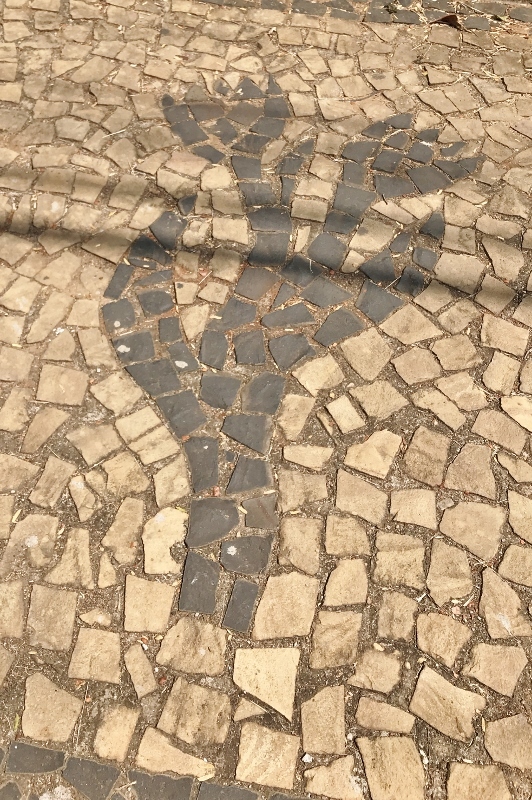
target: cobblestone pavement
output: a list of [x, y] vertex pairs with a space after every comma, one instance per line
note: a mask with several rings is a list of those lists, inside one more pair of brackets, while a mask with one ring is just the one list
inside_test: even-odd
[[176, 0], [1, 0], [0, 89], [0, 694], [1, 800], [284, 800], [286, 795], [351, 800], [525, 800], [532, 796], [532, 476], [532, 349], [532, 221], [532, 6], [500, 2], [300, 0], [234, 0], [221, 4]]

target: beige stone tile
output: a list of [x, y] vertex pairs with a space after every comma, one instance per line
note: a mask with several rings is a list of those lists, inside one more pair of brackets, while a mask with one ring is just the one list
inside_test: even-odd
[[356, 743], [361, 753], [371, 794], [377, 800], [383, 800], [387, 796], [396, 800], [422, 800], [425, 796], [425, 775], [419, 752], [413, 740], [408, 737], [399, 736], [387, 738], [357, 738]]
[[40, 673], [36, 672], [26, 679], [24, 710], [21, 720], [23, 735], [38, 741], [66, 742], [70, 737], [83, 706], [83, 701], [60, 688], [50, 680]]
[[312, 647], [309, 661], [311, 669], [320, 669], [347, 665], [355, 663], [358, 645], [358, 639], [363, 615], [350, 611], [319, 611], [317, 621], [312, 638]]
[[157, 727], [169, 735], [174, 736], [188, 744], [203, 747], [223, 744], [227, 737], [231, 720], [231, 705], [228, 695], [214, 689], [196, 685], [188, 682], [181, 678], [177, 678], [173, 684], [160, 717]]
[[269, 577], [256, 612], [252, 637], [256, 641], [267, 639], [297, 636], [304, 636], [309, 634], [314, 616], [316, 601], [319, 589], [319, 581], [315, 578], [304, 576], [297, 572], [292, 572], [281, 575]]
[[433, 539], [430, 566], [427, 578], [427, 586], [434, 600], [440, 607], [452, 599], [458, 599], [466, 596], [473, 590], [473, 583], [467, 554], [458, 548], [454, 547], [439, 539]]
[[363, 796], [362, 788], [354, 773], [354, 757], [350, 755], [332, 761], [328, 766], [320, 766], [304, 771], [306, 791], [318, 795], [324, 794], [336, 800], [362, 800]]
[[374, 649], [364, 650], [357, 660], [355, 674], [348, 679], [348, 684], [373, 691], [377, 691], [387, 694], [398, 684], [401, 676], [402, 664], [400, 656], [396, 653], [381, 651]]
[[234, 683], [247, 693], [252, 695], [285, 716], [288, 720], [292, 720], [297, 675], [300, 653], [297, 648], [238, 648], [235, 653], [233, 676]]
[[155, 773], [173, 772], [179, 775], [188, 775], [203, 780], [207, 780], [215, 776], [215, 768], [210, 762], [193, 756], [172, 745], [164, 734], [154, 728], [148, 727], [142, 737], [136, 758], [136, 763], [139, 768]]
[[170, 585], [154, 581], [145, 580], [129, 573], [126, 577], [125, 590], [124, 627], [126, 631], [157, 633], [164, 632], [167, 628], [174, 599], [175, 589]]
[[301, 704], [301, 723], [304, 752], [326, 754], [343, 754], [345, 750], [345, 702], [343, 686], [331, 686], [323, 689], [308, 700]]
[[388, 505], [388, 495], [368, 482], [343, 470], [338, 470], [337, 479], [337, 486], [336, 507], [340, 510], [360, 517], [374, 524], [380, 524], [386, 516]]
[[453, 739], [464, 742], [471, 740], [474, 734], [473, 721], [477, 713], [483, 710], [486, 704], [486, 699], [479, 694], [458, 688], [429, 667], [424, 667], [418, 679], [415, 690], [410, 703], [410, 711], [441, 732]]
[[170, 666], [175, 670], [193, 674], [205, 674], [211, 676], [223, 674], [225, 668], [226, 632], [211, 624], [194, 619], [186, 617], [180, 619], [168, 632], [162, 642], [156, 661], [163, 666]]
[[332, 555], [342, 556], [357, 555], [369, 555], [370, 550], [368, 536], [364, 527], [360, 521], [351, 517], [343, 517], [332, 514], [328, 514], [326, 523], [325, 546], [326, 552]]
[[133, 684], [136, 694], [140, 700], [157, 689], [157, 683], [154, 677], [151, 665], [140, 644], [133, 644], [124, 654], [125, 665]]
[[313, 575], [318, 571], [320, 563], [320, 544], [322, 535], [323, 525], [321, 518], [286, 516], [281, 523], [278, 562], [282, 565], [292, 565], [308, 574]]
[[365, 562], [361, 559], [340, 559], [330, 574], [326, 584], [323, 605], [328, 606], [341, 606], [365, 603], [368, 589], [368, 582]]
[[68, 677], [86, 680], [92, 680], [116, 684], [120, 682], [121, 671], [120, 666], [120, 638], [118, 633], [93, 629], [81, 628], [74, 648], [68, 670]]
[[298, 751], [300, 746], [299, 737], [275, 731], [252, 722], [245, 722], [242, 726], [239, 747], [239, 756], [236, 771], [236, 779], [248, 783], [254, 783], [289, 790], [293, 788]]
[[37, 391], [37, 401], [48, 402], [64, 405], [80, 406], [83, 402], [88, 383], [88, 376], [79, 370], [53, 365], [43, 365]]
[[110, 527], [101, 542], [104, 547], [108, 547], [112, 552], [113, 556], [119, 564], [131, 564], [135, 562], [139, 548], [140, 533], [143, 525], [144, 509], [144, 504], [142, 500], [129, 497], [122, 502]]
[[114, 705], [107, 709], [102, 721], [98, 727], [94, 741], [94, 751], [97, 756], [104, 759], [121, 762], [126, 759], [130, 743], [136, 727], [140, 711], [124, 705]]

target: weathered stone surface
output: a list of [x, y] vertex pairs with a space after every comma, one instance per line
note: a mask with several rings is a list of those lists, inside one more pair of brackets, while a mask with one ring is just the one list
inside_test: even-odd
[[452, 618], [435, 613], [419, 614], [417, 621], [417, 640], [419, 648], [444, 664], [448, 667], [452, 667], [460, 652], [470, 639], [473, 633], [467, 626]]
[[488, 797], [493, 800], [512, 800], [502, 769], [494, 765], [481, 765], [461, 763], [451, 763], [447, 785], [447, 792], [448, 800], [461, 800], [465, 795], [472, 800], [484, 800]]
[[399, 682], [401, 676], [402, 666], [399, 655], [372, 649], [364, 651], [358, 659], [355, 674], [348, 679], [349, 684], [362, 688], [385, 693], [389, 693]]
[[489, 635], [493, 639], [504, 639], [521, 636], [532, 636], [532, 624], [523, 611], [521, 601], [517, 593], [491, 569], [485, 569], [482, 574], [482, 589], [479, 606], [479, 614], [485, 619]]
[[115, 559], [121, 564], [132, 564], [136, 559], [139, 546], [140, 533], [142, 526], [144, 511], [144, 504], [142, 500], [127, 497], [121, 504], [113, 522], [102, 540], [102, 545], [109, 548], [112, 552]]
[[415, 723], [415, 717], [402, 709], [392, 705], [368, 697], [362, 696], [359, 700], [355, 719], [358, 725], [370, 729], [410, 734]]
[[485, 560], [491, 559], [497, 552], [501, 539], [506, 513], [503, 508], [490, 506], [482, 503], [459, 502], [455, 507], [446, 509], [440, 524], [440, 530], [452, 540], [468, 549], [477, 556]]
[[73, 730], [83, 706], [82, 700], [77, 698], [60, 688], [42, 674], [35, 673], [26, 679], [26, 689], [24, 707], [24, 711], [22, 715], [22, 728], [24, 735], [38, 741], [67, 742]]
[[290, 790], [293, 788], [297, 756], [300, 744], [298, 737], [278, 732], [251, 722], [247, 722], [242, 725], [239, 748], [239, 756], [236, 771], [236, 780]]
[[473, 647], [469, 663], [463, 668], [462, 673], [474, 678], [498, 692], [511, 697], [514, 691], [521, 674], [528, 662], [525, 652], [521, 647], [494, 645], [479, 643]]
[[133, 631], [155, 633], [164, 632], [167, 627], [174, 599], [175, 590], [172, 586], [154, 581], [148, 581], [131, 574], [126, 576], [124, 615], [124, 627], [126, 631]]
[[448, 544], [442, 540], [434, 539], [431, 552], [430, 568], [427, 577], [427, 586], [433, 599], [440, 607], [451, 599], [459, 599], [469, 594], [473, 588], [473, 584], [467, 555], [461, 550]]
[[182, 678], [177, 678], [173, 684], [158, 722], [157, 728], [191, 745], [206, 746], [216, 744], [222, 744], [226, 738], [229, 730], [231, 706], [228, 695], [216, 690], [189, 683]]
[[349, 611], [320, 611], [312, 639], [312, 648], [310, 658], [310, 666], [314, 669], [320, 669], [351, 664], [355, 662], [358, 645], [358, 637], [363, 615]]
[[532, 766], [531, 748], [532, 744], [532, 727], [523, 713], [486, 723], [485, 740], [485, 746], [490, 756], [496, 761], [521, 770], [530, 770]]
[[412, 739], [404, 737], [377, 739], [357, 738], [356, 743], [361, 753], [371, 794], [374, 800], [423, 800], [425, 794], [424, 790], [425, 778], [420, 756]]
[[301, 704], [301, 720], [303, 744], [303, 749], [307, 752], [329, 754], [343, 754], [345, 750], [345, 706], [344, 689], [341, 685], [324, 688], [308, 700]]
[[354, 774], [354, 757], [350, 755], [332, 761], [329, 766], [320, 766], [304, 771], [306, 791], [318, 795], [325, 795], [336, 800], [362, 800], [363, 796], [362, 788]]
[[233, 677], [234, 683], [246, 692], [272, 707], [288, 719], [292, 720], [297, 672], [300, 655], [299, 649], [293, 648], [256, 648], [250, 649], [238, 648], [235, 654]]
[[410, 703], [410, 711], [444, 734], [459, 741], [468, 742], [474, 735], [473, 721], [476, 714], [484, 709], [487, 701], [481, 695], [458, 688], [434, 671], [428, 667], [424, 667], [418, 679], [415, 690]]
[[208, 623], [203, 622], [187, 617], [183, 617], [166, 633], [155, 661], [164, 666], [169, 666], [176, 670], [193, 674], [220, 675], [224, 670], [224, 659], [226, 647], [226, 632]]
[[387, 512], [388, 498], [387, 494], [378, 489], [368, 482], [343, 470], [338, 470], [337, 477], [337, 485], [336, 506], [342, 511], [358, 516], [374, 524], [382, 522]]
[[140, 711], [124, 705], [116, 705], [108, 709], [96, 733], [94, 744], [94, 752], [101, 758], [122, 762], [126, 759], [130, 743], [139, 717]]
[[155, 773], [173, 772], [179, 775], [187, 775], [195, 777], [201, 780], [207, 780], [215, 776], [215, 767], [207, 761], [194, 757], [172, 745], [164, 734], [154, 728], [148, 727], [145, 732], [140, 743], [136, 758], [136, 766]]
[[279, 576], [269, 577], [256, 613], [253, 631], [253, 639], [258, 640], [296, 636], [304, 636], [309, 633], [314, 616], [316, 600], [319, 588], [319, 581], [314, 578], [304, 576], [297, 572], [292, 572]]
[[93, 629], [81, 628], [73, 651], [68, 671], [69, 677], [77, 679], [102, 681], [116, 684], [120, 683], [120, 638], [118, 633]]
[[320, 562], [320, 543], [323, 524], [320, 518], [285, 516], [281, 524], [278, 561], [282, 565], [292, 565], [308, 574], [313, 575], [318, 571]]

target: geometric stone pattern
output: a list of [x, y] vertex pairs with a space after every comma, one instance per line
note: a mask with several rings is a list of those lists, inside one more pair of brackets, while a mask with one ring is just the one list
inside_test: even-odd
[[520, 798], [532, 794], [529, 670], [532, 513], [530, 332], [532, 92], [531, 8], [509, 3], [386, 2], [190, 2], [5, 0], [0, 50], [0, 480], [0, 665], [2, 773], [0, 798], [216, 800], [313, 795], [346, 800]]

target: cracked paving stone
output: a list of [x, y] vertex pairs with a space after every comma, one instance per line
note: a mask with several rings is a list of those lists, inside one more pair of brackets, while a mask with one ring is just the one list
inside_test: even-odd
[[119, 769], [113, 766], [106, 764], [102, 764], [92, 760], [74, 757], [70, 757], [68, 761], [67, 765], [62, 774], [65, 780], [75, 788], [91, 800], [105, 800], [109, 794], [119, 775]]
[[[197, 613], [211, 614], [215, 611], [216, 599], [216, 591], [220, 576], [220, 566], [206, 558], [194, 552], [189, 552], [186, 558], [184, 568], [179, 598], [179, 611], [191, 611]], [[186, 540], [190, 542], [190, 536], [187, 536]]]

